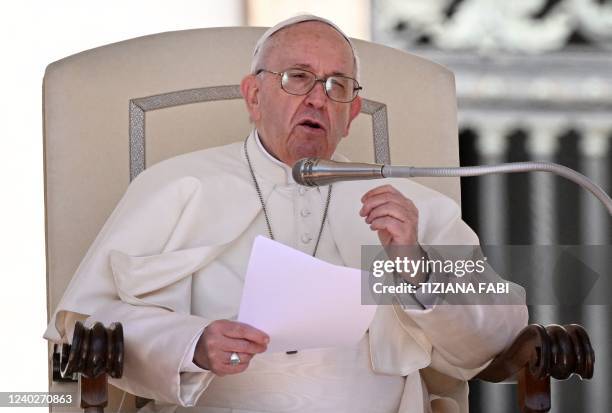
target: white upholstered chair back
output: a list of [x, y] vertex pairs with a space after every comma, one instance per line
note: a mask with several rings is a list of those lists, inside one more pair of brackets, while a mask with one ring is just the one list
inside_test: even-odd
[[[44, 139], [48, 314], [52, 314], [77, 266], [133, 177], [145, 168], [159, 161], [182, 153], [242, 140], [250, 130], [247, 113], [238, 88], [239, 81], [248, 72], [253, 45], [265, 28], [213, 28], [163, 33], [129, 40], [86, 51], [49, 64], [44, 77]], [[363, 109], [352, 125], [350, 136], [342, 141], [339, 151], [353, 160], [387, 162], [420, 166], [458, 166], [458, 147], [454, 82], [453, 74], [437, 64], [388, 47], [357, 40], [355, 44], [360, 56]], [[459, 201], [459, 183], [456, 178], [420, 181]]]

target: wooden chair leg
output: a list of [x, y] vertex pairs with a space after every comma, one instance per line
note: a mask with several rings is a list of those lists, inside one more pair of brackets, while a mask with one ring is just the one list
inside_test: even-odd
[[102, 374], [92, 378], [80, 375], [81, 403], [81, 407], [85, 413], [103, 413], [108, 401], [108, 393], [107, 374]]
[[551, 397], [550, 376], [540, 379], [531, 374], [528, 366], [518, 372], [518, 402], [522, 413], [541, 413], [548, 412], [551, 407]]

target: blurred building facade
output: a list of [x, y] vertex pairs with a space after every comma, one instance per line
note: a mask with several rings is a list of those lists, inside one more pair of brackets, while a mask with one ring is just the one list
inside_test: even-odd
[[[515, 161], [542, 160], [560, 163], [577, 170], [590, 177], [609, 193], [612, 171], [610, 167], [612, 131], [612, 1], [588, 0], [430, 0], [424, 1], [372, 0], [372, 40], [408, 51], [443, 64], [455, 72], [458, 100], [459, 134], [462, 165], [494, 164]], [[463, 178], [462, 197], [464, 219], [479, 233], [483, 244], [507, 245], [610, 244], [610, 216], [591, 194], [560, 178], [542, 173]], [[581, 382], [576, 377], [553, 384], [552, 412], [607, 412], [612, 406], [611, 389], [612, 308], [607, 302], [596, 305], [569, 304], [530, 305], [530, 323], [580, 323], [588, 329], [596, 352], [595, 376], [591, 382]], [[471, 409], [476, 412], [516, 412], [516, 390], [514, 385], [495, 385], [472, 382]]]

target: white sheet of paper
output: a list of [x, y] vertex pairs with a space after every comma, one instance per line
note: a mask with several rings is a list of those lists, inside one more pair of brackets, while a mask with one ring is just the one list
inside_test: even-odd
[[267, 333], [271, 337], [267, 352], [299, 350], [314, 348], [351, 346], [356, 344], [367, 330], [376, 310], [376, 305], [361, 305], [361, 270], [330, 264], [267, 238], [258, 236], [255, 240], [251, 253], [244, 285], [238, 320], [251, 325]]

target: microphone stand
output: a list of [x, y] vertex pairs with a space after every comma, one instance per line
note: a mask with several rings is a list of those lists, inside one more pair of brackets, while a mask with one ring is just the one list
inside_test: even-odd
[[612, 201], [603, 189], [587, 177], [570, 168], [554, 163], [537, 161], [509, 163], [497, 165], [458, 167], [426, 167], [396, 166], [379, 164], [340, 162], [315, 158], [305, 158], [298, 161], [293, 167], [293, 177], [297, 183], [307, 186], [315, 186], [328, 185], [334, 182], [398, 177], [402, 178], [419, 177], [461, 177], [478, 176], [499, 173], [513, 173], [535, 171], [552, 172], [569, 180], [588, 190], [606, 207], [608, 214], [612, 215]]
[[599, 199], [606, 208], [611, 216], [612, 214], [612, 201], [603, 189], [585, 176], [570, 168], [555, 163], [534, 161], [536, 162], [525, 162], [507, 163], [498, 165], [484, 166], [424, 168], [416, 167], [383, 165], [381, 174], [385, 177], [460, 177], [479, 176], [497, 173], [514, 173], [534, 171], [551, 172], [567, 179], [586, 189]]

